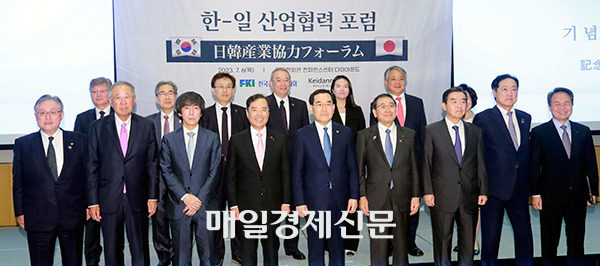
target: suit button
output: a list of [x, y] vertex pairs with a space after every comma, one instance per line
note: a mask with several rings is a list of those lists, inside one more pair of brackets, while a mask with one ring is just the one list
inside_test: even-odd
[[190, 189], [190, 187], [187, 187], [188, 192]]
[[515, 165], [515, 169], [518, 169], [519, 166], [517, 165]]
[[328, 172], [331, 173], [331, 169], [328, 169]]
[[390, 172], [393, 172], [393, 170], [394, 169], [390, 168]]
[[192, 174], [191, 172], [189, 176], [193, 176], [193, 172]]
[[462, 185], [464, 183], [462, 181], [458, 181], [457, 183]]

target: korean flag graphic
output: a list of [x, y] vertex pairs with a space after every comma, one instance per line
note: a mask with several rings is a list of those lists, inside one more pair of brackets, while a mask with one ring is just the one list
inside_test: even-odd
[[403, 56], [403, 43], [404, 37], [400, 36], [390, 36], [388, 37], [375, 37], [376, 45], [375, 52], [376, 56], [383, 56], [388, 55]]
[[171, 45], [172, 57], [190, 56], [197, 57], [201, 57], [201, 51], [200, 46], [201, 38], [197, 37], [170, 37]]

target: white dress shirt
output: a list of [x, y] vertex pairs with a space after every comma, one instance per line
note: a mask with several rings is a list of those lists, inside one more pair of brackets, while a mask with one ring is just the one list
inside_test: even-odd
[[173, 110], [169, 115], [168, 113], [168, 115], [161, 110], [161, 114], [160, 118], [161, 124], [160, 122], [161, 130], [161, 140], [165, 133], [164, 127], [165, 121], [165, 115], [168, 116], [168, 121], [170, 132], [173, 132], [174, 130], [174, 119], [176, 119], [174, 112]]
[[465, 135], [464, 124], [462, 120], [459, 120], [458, 124], [454, 124], [447, 118], [445, 118], [446, 123], [448, 131], [450, 135], [452, 141], [452, 145], [454, 146], [456, 142], [456, 134], [454, 128], [453, 130], [453, 126], [458, 126], [459, 136], [461, 144], [461, 152], [464, 156], [465, 146], [466, 146], [465, 139]]
[[[519, 125], [518, 121], [516, 117], [516, 110], [513, 108], [511, 108], [512, 113], [511, 118], [512, 116], [512, 123], [514, 124], [515, 128], [518, 146], [520, 146], [521, 142], [521, 137]], [[496, 106], [500, 111], [507, 127], [508, 130], [508, 124], [509, 122], [507, 113], [509, 112], [501, 107], [497, 106]]]
[[110, 113], [111, 107], [110, 103], [105, 109], [101, 110], [96, 107], [95, 106], [96, 121], [98, 118], [99, 120], [101, 116], [100, 111], [104, 111], [104, 117], [108, 116]]
[[393, 97], [396, 104], [396, 108], [398, 108], [399, 104], [399, 101], [395, 98], [400, 97], [401, 97], [401, 101], [404, 117], [405, 122], [406, 120], [406, 96], [404, 92], [400, 95], [394, 95], [390, 93], [391, 96]]
[[[52, 135], [51, 136], [54, 137], [53, 141], [52, 141], [55, 152], [57, 167], [57, 171], [59, 177], [63, 168], [64, 158], [63, 133], [61, 129], [60, 128]], [[47, 155], [49, 143], [49, 138], [50, 136], [44, 133], [44, 132], [40, 130], [43, 146], [46, 157]]]
[[[319, 138], [323, 152], [324, 150], [324, 145], [323, 141], [324, 133], [324, 126], [317, 122], [315, 122], [315, 123], [319, 137]], [[332, 147], [332, 140], [333, 136], [332, 131], [332, 123], [330, 120], [326, 126], [328, 130], [329, 139], [330, 143], [330, 147]]]
[[228, 138], [231, 138], [232, 119], [231, 115], [231, 111], [232, 105], [228, 103], [228, 106], [223, 106], [216, 102], [215, 105], [216, 113], [216, 117], [217, 121], [220, 140], [222, 140], [223, 133], [222, 130], [222, 118], [223, 112], [222, 107], [227, 107], [227, 111], [226, 111], [228, 123], [227, 125], [228, 131]]
[[388, 128], [381, 123], [379, 122], [377, 123], [378, 127], [380, 140], [385, 153], [386, 141], [386, 129], [390, 129], [390, 138], [392, 145], [393, 154], [395, 155], [396, 146], [397, 134], [397, 128], [395, 124], [396, 123], [392, 123], [391, 127]]
[[[286, 110], [286, 117], [288, 128], [289, 130], [290, 120], [290, 109], [289, 98], [286, 94], [286, 96], [284, 99], [279, 98], [278, 96], [274, 94], [275, 98], [277, 102], [276, 104], [279, 109], [280, 103], [283, 99], [284, 102], [284, 106]], [[271, 114], [273, 114], [273, 111], [270, 111]], [[279, 112], [278, 110], [277, 112]]]
[[115, 117], [116, 128], [119, 139], [120, 139], [121, 135], [121, 129], [122, 123], [126, 123], [126, 126], [125, 126], [127, 133], [128, 143], [130, 138], [131, 120], [131, 116], [132, 118], [131, 114], [126, 121], [122, 121], [117, 115], [113, 116]]
[[342, 124], [345, 125], [346, 123], [346, 113], [339, 113], [339, 114], [341, 118]]

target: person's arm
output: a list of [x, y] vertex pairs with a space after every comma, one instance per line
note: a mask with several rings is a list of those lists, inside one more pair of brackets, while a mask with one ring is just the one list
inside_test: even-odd
[[423, 191], [424, 196], [423, 197], [425, 202], [427, 206], [431, 207], [435, 206], [435, 201], [433, 188], [431, 178], [431, 169], [433, 157], [433, 143], [431, 133], [426, 128], [425, 132], [424, 143], [424, 154], [422, 162]]
[[530, 193], [532, 196], [532, 203], [533, 207], [537, 210], [542, 210], [541, 186], [541, 153], [542, 145], [540, 137], [538, 135], [538, 130], [534, 129], [530, 134], [530, 158], [529, 162], [530, 178]]
[[98, 195], [98, 186], [100, 170], [99, 142], [98, 137], [99, 139], [97, 127], [100, 125], [96, 120], [90, 124], [89, 133], [87, 155], [87, 202], [90, 213], [90, 216], [97, 221], [101, 220], [100, 213]]
[[17, 219], [18, 224], [21, 228], [25, 229], [24, 219], [23, 202], [24, 187], [21, 155], [22, 153], [21, 148], [22, 150], [21, 140], [17, 139], [14, 146], [13, 153], [14, 151], [13, 158], [13, 202], [15, 215]]
[[221, 155], [222, 157], [221, 145], [217, 135], [213, 135], [216, 137], [211, 138], [209, 145], [210, 149], [210, 161], [208, 174], [205, 182], [202, 186], [198, 194], [198, 199], [203, 203], [213, 196], [210, 196], [215, 193], [218, 184], [221, 177]]

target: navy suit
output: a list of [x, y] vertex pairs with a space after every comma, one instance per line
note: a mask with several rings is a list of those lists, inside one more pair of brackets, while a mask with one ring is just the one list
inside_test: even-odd
[[[88, 206], [99, 205], [102, 218], [101, 223], [105, 246], [105, 264], [110, 265], [124, 265], [123, 251], [124, 247], [123, 224], [127, 227], [127, 234], [131, 252], [133, 265], [149, 265], [148, 234], [148, 210], [147, 203], [149, 199], [158, 199], [158, 161], [155, 131], [153, 123], [138, 115], [131, 113], [131, 122], [126, 156], [123, 156], [116, 127], [114, 111], [108, 116], [94, 122], [90, 125], [89, 140], [88, 175]], [[123, 193], [125, 184], [128, 191]]]
[[557, 247], [559, 243], [562, 227], [562, 221], [565, 220], [567, 241], [567, 265], [584, 265], [584, 258], [585, 221], [587, 205], [586, 201], [588, 197], [590, 189], [593, 195], [598, 196], [598, 170], [592, 136], [589, 127], [570, 121], [571, 133], [571, 146], [570, 157], [568, 157], [561, 139], [562, 130], [558, 132], [552, 120], [534, 128], [531, 133], [531, 195], [541, 195], [542, 201], [542, 209], [540, 213], [540, 221], [543, 265], [555, 265], [557, 258]]
[[[198, 126], [198, 133], [195, 137], [196, 144], [191, 168], [188, 160], [187, 149], [184, 137], [184, 127], [163, 136], [162, 145], [160, 156], [160, 165], [163, 179], [167, 187], [168, 194], [166, 204], [166, 215], [170, 220], [175, 256], [174, 265], [191, 265], [193, 237], [195, 237], [201, 265], [212, 265], [216, 263], [214, 255], [214, 233], [208, 230], [206, 225], [207, 217], [206, 211], [218, 210], [218, 203], [216, 199], [215, 190], [220, 178], [220, 170], [221, 148], [217, 134]], [[191, 217], [184, 214], [185, 204], [181, 199], [186, 194], [191, 194], [197, 197], [202, 203], [201, 208]]]
[[514, 109], [521, 137], [519, 149], [515, 149], [506, 124], [502, 114], [497, 106], [477, 114], [474, 119], [474, 124], [482, 129], [485, 151], [485, 157], [489, 188], [489, 197], [487, 202], [481, 209], [482, 255], [482, 265], [497, 265], [498, 253], [504, 214], [505, 209], [508, 215], [514, 232], [515, 256], [517, 265], [533, 265], [533, 244], [528, 202], [530, 182], [529, 175], [529, 131], [531, 123], [531, 116], [523, 111]]
[[[99, 264], [102, 251], [102, 247], [100, 244], [100, 223], [92, 219], [88, 219], [85, 224], [85, 253], [84, 251], [85, 256], [86, 264], [91, 266]], [[89, 134], [89, 128], [91, 123], [96, 120], [96, 111], [94, 107], [81, 113], [77, 115], [74, 126], [74, 131], [79, 132], [83, 134], [87, 137]], [[112, 108], [111, 106], [110, 113], [113, 112]]]
[[[246, 116], [245, 108], [231, 103], [227, 106], [230, 108], [230, 116], [227, 117], [231, 122], [230, 136], [228, 134], [229, 140], [234, 135], [244, 130], [249, 128], [249, 123]], [[221, 165], [221, 177], [218, 185], [217, 186], [217, 197], [219, 210], [226, 210], [228, 176], [227, 171], [227, 152], [226, 147], [222, 147], [222, 151], [223, 155]], [[205, 109], [202, 117], [200, 121], [201, 126], [215, 133], [219, 134], [219, 141], [223, 137], [220, 133], [217, 118], [216, 104], [213, 105]], [[217, 255], [219, 258], [223, 258], [225, 253], [225, 245], [223, 237], [223, 232], [222, 228], [215, 233], [215, 242]], [[237, 257], [241, 257], [241, 252], [239, 240], [235, 238], [230, 239], [232, 256]]]
[[[341, 216], [341, 212], [347, 209], [349, 199], [359, 200], [359, 180], [354, 138], [352, 134], [351, 129], [340, 124], [333, 122], [329, 130], [332, 144], [330, 164], [328, 166], [316, 127], [314, 123], [308, 125], [297, 131], [294, 140], [292, 155], [292, 191], [295, 206], [307, 205], [308, 211], [331, 211], [331, 220], [337, 222]], [[319, 239], [317, 231], [309, 227], [308, 232], [309, 265], [324, 265], [324, 259], [325, 245], [328, 247], [330, 265], [344, 265], [344, 245], [339, 226], [332, 226], [331, 239]]]
[[13, 166], [13, 190], [14, 208], [16, 216], [24, 215], [25, 227], [27, 234], [31, 263], [33, 265], [52, 265], [56, 238], [59, 238], [63, 263], [67, 265], [81, 265], [82, 259], [83, 227], [86, 217], [85, 191], [86, 181], [85, 161], [86, 157], [87, 143], [85, 136], [75, 132], [63, 131], [63, 154], [64, 162], [58, 179], [55, 180], [50, 170], [41, 138], [40, 131], [15, 139]]
[[[152, 228], [153, 244], [157, 254], [159, 261], [165, 264], [170, 261], [173, 256], [172, 242], [168, 220], [165, 216], [166, 189], [159, 170], [159, 200], [156, 212], [152, 217]], [[146, 118], [153, 122], [155, 130], [156, 142], [160, 150], [160, 145], [162, 138], [162, 112], [160, 111], [146, 117]], [[173, 112], [174, 115], [173, 120], [173, 127], [171, 131], [177, 130], [182, 127], [182, 122], [177, 113]]]
[[[278, 98], [277, 99], [273, 93], [267, 97], [268, 101], [270, 114], [267, 127], [285, 134], [287, 141], [287, 149], [291, 159], [293, 139], [296, 131], [301, 128], [309, 124], [308, 112], [306, 103], [302, 100], [289, 96], [288, 95], [289, 103], [288, 102], [289, 110], [289, 121], [287, 130], [284, 126], [284, 122], [280, 113]], [[299, 237], [294, 237], [293, 239], [284, 239], [284, 247], [286, 254], [290, 254], [298, 250], [298, 243]], [[286, 230], [286, 235], [292, 234], [290, 230]], [[293, 204], [291, 209], [294, 209]]]

